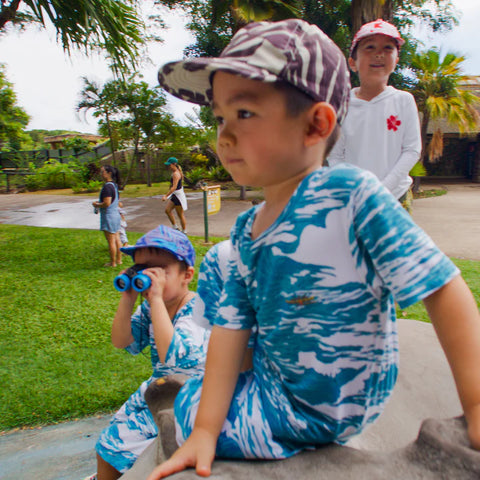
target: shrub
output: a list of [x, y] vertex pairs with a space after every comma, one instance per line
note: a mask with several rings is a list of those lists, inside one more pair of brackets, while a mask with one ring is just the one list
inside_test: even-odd
[[78, 165], [73, 162], [71, 163], [61, 163], [54, 159], [49, 159], [41, 168], [35, 168], [31, 162], [30, 165], [30, 170], [34, 172], [34, 175], [30, 175], [26, 180], [26, 185], [29, 190], [50, 189], [56, 189], [72, 187], [82, 181], [82, 174], [76, 170], [78, 170]]
[[72, 189], [73, 193], [77, 194], [82, 193], [88, 193], [100, 191], [104, 183], [100, 181], [96, 181], [92, 180], [93, 181], [79, 183], [75, 185], [72, 186]]
[[426, 176], [427, 172], [425, 167], [421, 162], [417, 162], [412, 168], [409, 173], [410, 177], [411, 176], [417, 177]]
[[196, 167], [190, 170], [189, 170], [185, 177], [187, 181], [190, 185], [194, 185], [196, 184], [200, 181], [205, 179], [209, 177], [209, 173], [205, 168], [201, 167]]
[[205, 155], [198, 153], [191, 155], [191, 161], [194, 165], [204, 167], [206, 167], [209, 161], [208, 157], [205, 156]]
[[210, 180], [219, 181], [226, 181], [233, 180], [228, 172], [224, 167], [220, 165], [221, 166], [214, 167], [210, 169], [208, 173], [208, 177]]

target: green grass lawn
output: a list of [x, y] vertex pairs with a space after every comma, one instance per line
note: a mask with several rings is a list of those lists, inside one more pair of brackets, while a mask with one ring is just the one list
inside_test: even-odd
[[[1, 321], [0, 326], [0, 431], [19, 427], [39, 425], [115, 411], [151, 372], [149, 353], [133, 356], [112, 346], [110, 340], [110, 327], [120, 296], [111, 283], [121, 267], [114, 269], [101, 267], [107, 256], [106, 241], [100, 231], [29, 227], [10, 225], [0, 225], [0, 262], [2, 269], [0, 288]], [[480, 261], [453, 260], [460, 268], [478, 303], [480, 299]], [[423, 304], [419, 303], [407, 309], [397, 311], [400, 317], [429, 321]], [[190, 237], [197, 252], [197, 268], [209, 247], [204, 245], [202, 237]], [[134, 243], [142, 234], [129, 232], [130, 241]], [[196, 277], [191, 289], [196, 289]], [[124, 262], [124, 267], [130, 264], [132, 260]], [[213, 238], [214, 243], [221, 238]]]
[[[113, 279], [122, 267], [114, 269], [101, 267], [108, 255], [106, 241], [100, 231], [43, 228], [8, 225], [0, 225], [0, 262], [2, 269], [0, 288], [1, 321], [0, 326], [0, 431], [18, 427], [45, 424], [116, 410], [151, 372], [149, 353], [134, 356], [114, 348], [110, 341], [110, 327], [120, 296], [113, 286]], [[197, 252], [197, 268], [209, 247], [202, 245], [202, 237], [190, 237]], [[135, 242], [142, 234], [129, 232], [130, 242]], [[124, 266], [132, 263], [128, 256]], [[195, 279], [191, 289], [197, 289]], [[213, 237], [212, 242], [221, 240]]]
[[[472, 292], [478, 305], [480, 305], [480, 262], [476, 261], [464, 260], [452, 258], [452, 260], [461, 271], [462, 275]], [[429, 318], [425, 308], [422, 302], [419, 302], [414, 305], [406, 309], [401, 309], [397, 308], [397, 317], [402, 318], [406, 318], [429, 322]]]
[[[164, 194], [170, 189], [170, 182], [161, 182], [159, 183], [153, 183], [151, 187], [149, 187], [145, 184], [129, 184], [125, 186], [124, 190], [121, 191], [121, 198], [131, 198], [155, 196]], [[43, 190], [28, 192], [29, 194], [42, 195], [49, 194], [56, 195], [75, 196], [71, 188], [67, 188], [63, 189], [57, 189]], [[98, 197], [99, 191], [95, 192], [83, 193], [80, 194], [93, 197]]]

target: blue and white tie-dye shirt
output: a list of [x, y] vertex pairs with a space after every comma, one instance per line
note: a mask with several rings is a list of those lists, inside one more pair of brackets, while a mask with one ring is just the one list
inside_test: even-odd
[[145, 299], [137, 308], [131, 319], [131, 329], [134, 340], [125, 350], [134, 355], [139, 353], [149, 345], [153, 372], [153, 376], [158, 378], [167, 375], [179, 373], [189, 375], [203, 373], [205, 364], [206, 354], [210, 332], [192, 321], [192, 311], [196, 296], [178, 311], [173, 320], [174, 331], [164, 364], [160, 361], [156, 347], [151, 319], [151, 312], [149, 303]]
[[403, 308], [428, 296], [448, 282], [460, 272], [434, 244], [373, 175], [350, 165], [343, 164], [332, 168], [321, 168], [304, 179], [277, 220], [255, 240], [251, 239], [252, 225], [259, 205], [240, 215], [231, 232], [235, 268], [230, 269], [215, 324], [231, 329], [247, 329], [258, 326], [257, 341], [254, 351], [254, 370], [262, 389], [262, 398], [269, 416], [268, 421], [276, 437], [316, 443], [330, 431], [332, 440], [345, 441], [379, 415], [395, 384], [398, 366], [398, 342], [396, 328], [394, 299]]

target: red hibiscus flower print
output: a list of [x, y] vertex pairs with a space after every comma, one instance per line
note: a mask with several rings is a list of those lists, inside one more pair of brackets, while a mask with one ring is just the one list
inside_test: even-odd
[[387, 124], [388, 130], [398, 131], [398, 126], [402, 125], [401, 124], [401, 121], [394, 115], [391, 115], [391, 116], [387, 118]]

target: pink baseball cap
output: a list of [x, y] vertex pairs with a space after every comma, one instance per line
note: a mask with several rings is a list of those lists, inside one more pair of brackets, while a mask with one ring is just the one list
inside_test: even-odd
[[362, 25], [355, 35], [350, 49], [350, 56], [358, 44], [362, 39], [373, 35], [378, 34], [384, 35], [393, 38], [397, 43], [398, 47], [400, 47], [405, 43], [396, 27], [392, 24], [385, 21], [381, 19], [376, 20]]

